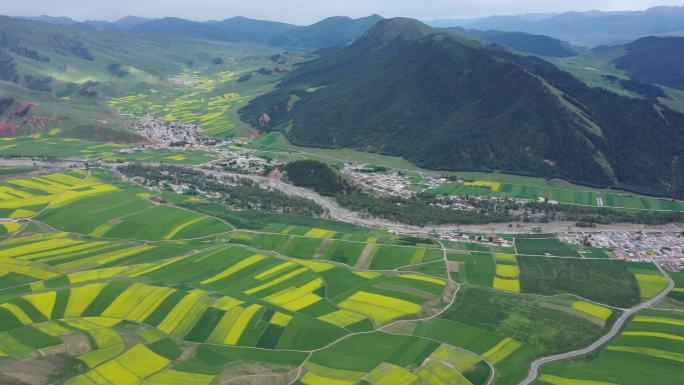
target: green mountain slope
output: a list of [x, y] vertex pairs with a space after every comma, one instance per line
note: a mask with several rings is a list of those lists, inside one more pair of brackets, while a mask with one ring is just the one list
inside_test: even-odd
[[480, 39], [485, 42], [492, 44], [498, 44], [515, 50], [521, 52], [550, 57], [566, 57], [575, 56], [577, 53], [571, 45], [560, 40], [546, 36], [529, 34], [521, 32], [509, 32], [490, 30], [486, 31], [468, 30], [467, 33]]
[[655, 83], [679, 89], [684, 90], [684, 37], [651, 37], [640, 39], [629, 44], [624, 47], [625, 53], [614, 61], [616, 67], [627, 72], [632, 78], [647, 82]]
[[677, 160], [684, 146], [684, 116], [649, 101], [622, 97], [601, 89], [590, 88], [570, 75], [539, 59], [521, 57], [494, 49], [481, 47], [438, 32], [416, 21], [405, 19], [394, 19], [379, 23], [353, 45], [305, 64], [283, 81], [278, 90], [256, 99], [242, 111], [242, 118], [263, 130], [282, 130], [294, 144], [330, 148], [347, 147], [403, 156], [421, 166], [434, 169], [465, 170], [496, 170], [561, 178], [596, 185], [621, 187], [651, 193], [673, 193], [673, 183], [684, 171]]

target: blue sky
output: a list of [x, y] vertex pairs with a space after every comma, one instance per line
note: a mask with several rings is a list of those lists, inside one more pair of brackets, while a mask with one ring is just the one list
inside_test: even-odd
[[308, 24], [333, 15], [342, 15], [356, 17], [377, 13], [386, 17], [403, 16], [422, 19], [465, 18], [505, 14], [561, 12], [570, 10], [581, 11], [596, 9], [609, 11], [620, 10], [640, 10], [659, 5], [684, 5], [684, 0], [673, 1], [665, 0], [624, 0], [620, 1], [588, 0], [419, 0], [202, 0], [0, 0], [0, 14], [15, 16], [35, 16], [44, 14], [54, 16], [68, 16], [78, 20], [93, 19], [102, 19], [113, 20], [130, 14], [146, 17], [157, 17], [172, 16], [198, 20], [223, 19], [238, 15], [256, 18], [283, 21], [299, 24]]

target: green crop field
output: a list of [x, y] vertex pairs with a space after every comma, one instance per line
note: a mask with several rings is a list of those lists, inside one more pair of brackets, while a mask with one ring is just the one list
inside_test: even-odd
[[[655, 294], [664, 278], [649, 264], [630, 264], [606, 258], [588, 258], [550, 236], [517, 236], [514, 249], [451, 241], [443, 251], [440, 244], [338, 222], [247, 212], [240, 215], [269, 222], [259, 230], [237, 228], [211, 216], [211, 210], [198, 211], [150, 201], [156, 192], [119, 181], [109, 172], [95, 168], [31, 177], [5, 179], [0, 185], [0, 369], [27, 376], [23, 363], [41, 366], [69, 356], [63, 365], [46, 370], [66, 384], [178, 384], [217, 385], [230, 378], [269, 378], [275, 384], [413, 384], [513, 385], [526, 375], [526, 366], [536, 357], [575, 349], [588, 344], [610, 327], [621, 310], [610, 306], [630, 306]], [[642, 314], [658, 319], [636, 319], [600, 356], [632, 357], [665, 369], [669, 360], [684, 349], [677, 337], [679, 320], [661, 320], [670, 313], [651, 311]], [[560, 378], [594, 378], [555, 364], [543, 372], [552, 385]], [[165, 192], [166, 201], [183, 203], [189, 198]]]
[[[594, 189], [562, 183], [557, 187], [543, 180], [536, 178], [505, 176], [498, 174], [484, 174], [456, 173], [460, 176], [481, 179], [480, 181], [461, 183], [449, 183], [425, 192], [430, 195], [460, 195], [483, 196], [509, 196], [515, 198], [534, 200], [541, 198], [565, 204], [622, 209], [665, 211], [684, 211], [684, 202], [667, 199], [652, 198], [626, 192]], [[468, 183], [482, 184], [482, 186], [468, 185]], [[489, 187], [482, 182], [490, 182]]]

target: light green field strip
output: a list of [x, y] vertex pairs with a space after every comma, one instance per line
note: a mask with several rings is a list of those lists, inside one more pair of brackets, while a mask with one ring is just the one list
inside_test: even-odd
[[144, 385], [210, 385], [216, 376], [204, 374], [191, 373], [170, 369], [166, 369], [146, 379], [139, 384]]
[[388, 321], [404, 316], [418, 313], [422, 310], [421, 306], [411, 302], [391, 297], [362, 291], [359, 291], [338, 304], [339, 307], [357, 313], [363, 314], [374, 321], [376, 325], [383, 324]]
[[307, 372], [303, 377], [301, 381], [307, 385], [355, 385], [356, 383], [355, 381], [351, 381], [339, 380], [319, 375], [312, 372]]
[[342, 327], [346, 327], [350, 325], [355, 324], [367, 318], [360, 314], [343, 309], [340, 310], [330, 313], [318, 317], [319, 320], [323, 321]]
[[259, 262], [267, 258], [267, 256], [259, 254], [255, 254], [245, 259], [226, 269], [222, 272], [204, 280], [200, 283], [206, 285], [228, 277], [233, 274], [241, 270]]
[[203, 290], [192, 290], [189, 294], [182, 298], [160, 324], [157, 328], [165, 333], [180, 337], [182, 337], [192, 325], [199, 320], [202, 314], [209, 306], [210, 299]]
[[200, 216], [202, 217], [199, 217], [184, 223], [180, 225], [173, 229], [167, 234], [164, 237], [165, 240], [171, 240], [183, 230], [199, 222], [208, 218], [208, 217], [204, 216]]
[[212, 303], [210, 307], [221, 310], [226, 311], [237, 306], [241, 305], [244, 301], [231, 297], [227, 296], [222, 296]]
[[301, 268], [293, 271], [271, 280], [271, 281], [261, 285], [245, 291], [244, 294], [252, 295], [269, 288], [273, 286], [277, 285], [290, 279], [309, 271], [309, 269], [305, 267]]
[[684, 363], [684, 354], [657, 349], [652, 348], [629, 346], [615, 346], [611, 345], [606, 348], [607, 350], [625, 352], [635, 353], [670, 360], [672, 360]]
[[640, 291], [641, 298], [651, 298], [655, 296], [661, 292], [666, 287], [668, 282], [666, 278], [661, 275], [649, 274], [639, 274], [635, 274]]
[[495, 346], [488, 351], [483, 354], [483, 357], [493, 365], [495, 365], [510, 355], [523, 345], [521, 343], [509, 337], [506, 337]]
[[79, 259], [61, 264], [57, 265], [63, 269], [72, 269], [92, 263], [96, 263], [100, 265], [108, 264], [127, 257], [154, 249], [156, 247], [152, 245], [141, 245], [124, 249], [120, 249], [87, 258]]
[[3, 250], [0, 251], [1, 258], [10, 258], [33, 254], [49, 250], [53, 250], [84, 243], [84, 241], [77, 241], [69, 239], [51, 239], [40, 242], [37, 242]]
[[436, 278], [428, 277], [416, 274], [403, 274], [399, 276], [402, 278], [415, 280], [427, 282], [441, 286], [445, 286], [446, 282], [442, 280]]
[[424, 366], [419, 369], [417, 373], [419, 378], [427, 385], [472, 385], [462, 374], [441, 362], [433, 360], [429, 360]]
[[58, 255], [63, 255], [77, 252], [102, 246], [110, 244], [107, 242], [97, 241], [95, 242], [85, 242], [79, 243], [74, 246], [67, 247], [35, 253], [33, 253], [19, 257], [20, 259], [27, 260], [32, 260]]
[[254, 278], [258, 280], [262, 280], [267, 279], [279, 272], [288, 268], [295, 265], [295, 263], [290, 261], [287, 261], [265, 271], [260, 273], [254, 277]]
[[25, 275], [35, 279], [45, 280], [53, 277], [59, 274], [58, 273], [36, 266], [32, 265], [28, 263], [22, 263], [22, 261], [8, 260], [0, 259], [0, 277], [8, 273], [15, 273]]
[[628, 331], [621, 334], [624, 336], [650, 337], [666, 339], [684, 342], [684, 336], [681, 336], [667, 333], [655, 332]]
[[156, 271], [165, 267], [186, 258], [181, 256], [181, 257], [172, 258], [166, 261], [159, 263], [144, 264], [130, 270], [126, 275], [127, 276], [133, 278], [141, 276]]
[[333, 368], [328, 367], [314, 363], [310, 361], [305, 361], [304, 367], [307, 371], [307, 374], [311, 373], [323, 377], [333, 380], [348, 381], [352, 383], [355, 383], [361, 380], [367, 374], [364, 372]]
[[111, 278], [130, 269], [126, 266], [121, 267], [117, 267], [107, 268], [92, 270], [88, 270], [80, 272], [66, 274], [70, 284], [76, 284], [88, 282], [97, 280], [102, 279]]
[[565, 378], [546, 374], [542, 374], [539, 378], [540, 381], [554, 385], [619, 385], [617, 384], [600, 381], [590, 380], [584, 380]]
[[446, 345], [442, 345], [429, 356], [432, 358], [441, 361], [446, 362], [459, 372], [463, 372], [472, 366], [481, 361], [481, 358], [475, 354], [461, 349], [454, 349]]
[[383, 363], [377, 367], [366, 376], [367, 381], [374, 385], [410, 385], [417, 381], [418, 377], [414, 374], [406, 369], [398, 366], [387, 363]]
[[645, 316], [638, 316], [634, 318], [633, 322], [654, 323], [659, 323], [680, 326], [684, 326], [684, 320], [663, 317]]

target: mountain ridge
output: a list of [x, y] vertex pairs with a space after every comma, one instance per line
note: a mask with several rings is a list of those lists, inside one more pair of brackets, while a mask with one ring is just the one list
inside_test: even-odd
[[[243, 119], [264, 131], [281, 130], [295, 144], [314, 147], [337, 148], [347, 147], [404, 157], [422, 167], [445, 170], [491, 171], [496, 170], [560, 178], [601, 186], [629, 185], [641, 189], [671, 191], [672, 181], [684, 171], [676, 162], [684, 145], [684, 115], [647, 101], [622, 97], [601, 89], [593, 89], [542, 59], [515, 55], [493, 47], [484, 47], [403, 19], [392, 19], [380, 22], [350, 46], [303, 64], [282, 82], [276, 91], [258, 98], [240, 112]], [[633, 153], [640, 153], [643, 159], [636, 159]]]

